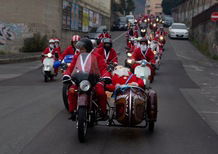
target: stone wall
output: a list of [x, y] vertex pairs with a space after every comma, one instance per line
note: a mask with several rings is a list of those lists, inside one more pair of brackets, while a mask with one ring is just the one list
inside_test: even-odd
[[195, 41], [197, 41], [199, 47], [203, 49], [205, 53], [213, 57], [217, 57], [218, 55], [218, 22], [215, 22], [211, 21], [211, 14], [214, 12], [218, 12], [218, 4], [216, 4], [192, 18], [191, 35], [192, 39]]
[[198, 47], [207, 51], [203, 51], [207, 54], [212, 57], [217, 57], [218, 55], [218, 22], [217, 24], [208, 20], [207, 22], [200, 24], [192, 29], [192, 38], [193, 40], [198, 42]]
[[210, 18], [212, 12], [218, 12], [218, 5], [217, 0], [206, 0], [202, 1], [198, 0], [186, 0], [186, 1], [174, 9], [173, 8], [173, 13], [174, 21], [176, 22], [180, 22], [185, 23], [191, 28], [190, 31], [190, 36], [191, 38], [200, 50], [204, 52], [206, 54], [212, 57], [217, 57], [218, 55], [218, 23], [212, 22]]
[[[72, 35], [76, 34], [85, 35], [80, 31], [71, 29], [67, 30], [63, 28], [63, 0], [1, 0], [0, 11], [1, 16], [0, 21], [0, 51], [9, 52], [19, 52], [19, 50], [23, 45], [23, 41], [25, 38], [32, 37], [34, 33], [41, 33], [42, 36], [46, 35], [50, 38], [56, 37], [61, 39], [62, 48], [65, 48], [70, 42]], [[78, 3], [81, 7], [89, 9], [96, 12], [100, 14], [102, 19], [102, 24], [106, 24], [110, 28], [111, 5], [110, 4], [111, 0], [101, 1], [103, 0], [66, 0], [70, 2]]]

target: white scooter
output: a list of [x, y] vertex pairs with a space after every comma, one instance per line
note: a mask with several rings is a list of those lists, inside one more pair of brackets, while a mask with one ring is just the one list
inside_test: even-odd
[[50, 53], [42, 55], [45, 57], [43, 61], [43, 71], [42, 69], [44, 77], [44, 81], [47, 82], [50, 80], [48, 79], [53, 80], [54, 76], [55, 76], [54, 67], [54, 61], [55, 63], [54, 56]]
[[[150, 88], [151, 78], [151, 70], [147, 65], [147, 64], [151, 64], [145, 60], [140, 60], [142, 61], [136, 61], [135, 63], [141, 64], [135, 68], [134, 73], [135, 75], [143, 80], [145, 85], [145, 88], [148, 89]], [[129, 59], [126, 61], [130, 64], [132, 64], [133, 63], [131, 59]]]

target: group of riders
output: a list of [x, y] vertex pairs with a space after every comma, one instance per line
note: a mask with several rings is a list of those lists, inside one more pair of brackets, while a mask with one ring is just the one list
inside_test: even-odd
[[[70, 83], [67, 91], [68, 110], [71, 114], [70, 120], [76, 120], [77, 112], [77, 107], [78, 99], [78, 92], [81, 87], [80, 87], [72, 81], [72, 73], [77, 69], [79, 63], [82, 70], [84, 71], [89, 66], [85, 66], [88, 60], [90, 65], [94, 63], [97, 65], [97, 68], [100, 72], [100, 79], [94, 86], [93, 90], [95, 94], [95, 98], [100, 109], [100, 116], [102, 121], [108, 120], [108, 109], [107, 111], [108, 97], [105, 91], [114, 92], [117, 87], [124, 85], [129, 85], [139, 87], [146, 90], [146, 83], [138, 76], [134, 73], [134, 69], [141, 64], [136, 62], [146, 60], [146, 66], [151, 69], [151, 74], [149, 77], [152, 83], [154, 78], [156, 70], [157, 70], [160, 62], [157, 62], [157, 56], [161, 57], [163, 53], [164, 49], [165, 42], [165, 37], [167, 34], [164, 30], [163, 25], [163, 21], [161, 17], [149, 15], [144, 15], [136, 19], [134, 24], [128, 24], [128, 29], [126, 33], [126, 49], [127, 59], [124, 67], [119, 64], [123, 62], [118, 62], [118, 55], [113, 47], [113, 43], [110, 34], [105, 30], [99, 35], [98, 39], [91, 39], [87, 37], [82, 37], [78, 35], [74, 35], [71, 40], [71, 44], [62, 52], [59, 39], [49, 39], [49, 46], [43, 51], [43, 55], [50, 53], [56, 58], [56, 62], [61, 63], [67, 55], [74, 55], [71, 62], [63, 73], [62, 79], [64, 84]], [[54, 71], [56, 76], [60, 68], [55, 66]], [[81, 58], [82, 53], [88, 56]], [[44, 55], [42, 61], [45, 57]]]

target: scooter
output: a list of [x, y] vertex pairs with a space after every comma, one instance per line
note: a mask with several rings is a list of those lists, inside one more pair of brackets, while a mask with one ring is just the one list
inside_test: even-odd
[[150, 88], [151, 78], [151, 69], [146, 65], [149, 64], [146, 60], [142, 60], [135, 63], [140, 63], [140, 65], [135, 68], [134, 73], [137, 77], [141, 78], [144, 82], [146, 89], [149, 89]]
[[44, 82], [48, 82], [50, 78], [52, 81], [55, 75], [54, 68], [54, 64], [55, 60], [53, 55], [50, 53], [42, 55], [45, 57], [43, 61], [43, 69], [42, 69], [44, 77]]

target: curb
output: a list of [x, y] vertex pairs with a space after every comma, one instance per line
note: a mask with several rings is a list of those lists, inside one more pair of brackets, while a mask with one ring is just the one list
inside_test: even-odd
[[39, 60], [41, 59], [41, 56], [39, 55], [35, 56], [33, 56], [18, 58], [14, 58], [0, 59], [0, 64], [7, 64], [14, 63], [27, 62]]

